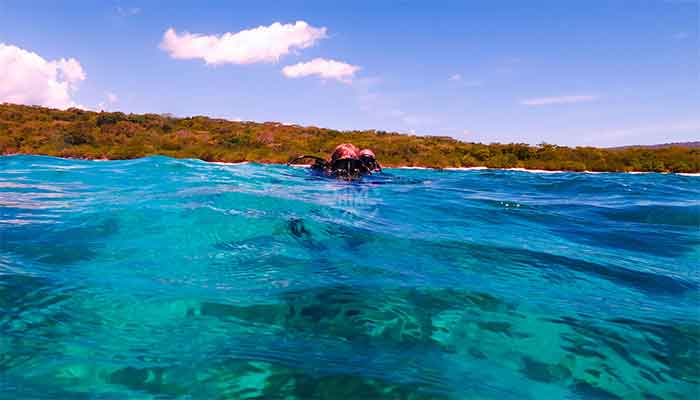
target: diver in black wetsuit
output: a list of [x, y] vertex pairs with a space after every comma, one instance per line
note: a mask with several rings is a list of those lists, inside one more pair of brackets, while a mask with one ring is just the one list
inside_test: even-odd
[[355, 146], [351, 144], [345, 143], [337, 146], [332, 154], [330, 161], [327, 161], [320, 157], [304, 155], [296, 158], [288, 163], [288, 165], [305, 158], [310, 158], [314, 160], [314, 164], [311, 165], [311, 169], [325, 175], [348, 180], [357, 179], [364, 175], [368, 175], [374, 172], [381, 172], [381, 167], [377, 161], [373, 152], [369, 149], [365, 149], [361, 151]]

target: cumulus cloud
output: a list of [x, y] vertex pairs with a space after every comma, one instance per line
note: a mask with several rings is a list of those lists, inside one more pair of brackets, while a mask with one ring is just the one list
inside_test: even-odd
[[101, 110], [105, 110], [109, 108], [115, 104], [119, 101], [118, 97], [115, 93], [111, 92], [107, 92], [105, 93], [106, 101], [100, 102], [98, 105], [98, 109]]
[[532, 106], [554, 105], [559, 104], [568, 104], [584, 102], [589, 102], [597, 100], [599, 96], [587, 95], [573, 95], [569, 96], [547, 97], [525, 99], [520, 101], [521, 105]]
[[346, 83], [350, 83], [355, 74], [361, 67], [339, 61], [320, 58], [316, 58], [308, 62], [303, 62], [292, 65], [286, 66], [282, 69], [282, 74], [289, 78], [298, 78], [316, 75], [324, 79], [334, 79]]
[[59, 108], [79, 107], [74, 101], [72, 97], [77, 87], [78, 83], [86, 79], [86, 75], [80, 63], [74, 58], [62, 58], [58, 60], [48, 61], [37, 54], [11, 45], [0, 43], [0, 102], [37, 105]]
[[260, 26], [256, 28], [233, 33], [229, 32], [219, 35], [205, 35], [186, 32], [179, 34], [172, 28], [168, 29], [164, 35], [160, 47], [174, 59], [203, 59], [208, 65], [231, 64], [247, 64], [261, 62], [276, 62], [281, 57], [297, 49], [304, 49], [312, 46], [321, 39], [326, 38], [326, 27], [315, 28], [304, 21], [298, 21], [293, 24], [283, 24], [276, 22], [268, 26]]
[[450, 76], [449, 80], [454, 81], [461, 81], [462, 79], [462, 78], [461, 74], [457, 73]]

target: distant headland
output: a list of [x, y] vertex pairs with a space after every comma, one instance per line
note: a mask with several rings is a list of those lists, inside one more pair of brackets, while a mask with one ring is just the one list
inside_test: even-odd
[[0, 105], [0, 154], [35, 154], [88, 159], [132, 159], [157, 154], [180, 158], [198, 158], [206, 161], [284, 163], [301, 154], [310, 154], [326, 157], [338, 143], [351, 142], [359, 146], [372, 148], [384, 166], [411, 166], [437, 168], [461, 167], [518, 168], [547, 170], [631, 172], [635, 171], [700, 173], [700, 142], [677, 143], [649, 146], [627, 146], [614, 148], [577, 147], [573, 148], [543, 143], [537, 146], [522, 144], [491, 144], [469, 143], [443, 136], [417, 136], [373, 130], [361, 131], [345, 131], [268, 122], [231, 121], [201, 116], [181, 118], [156, 114], [127, 114], [119, 112], [94, 112], [74, 108], [63, 110], [4, 103]]

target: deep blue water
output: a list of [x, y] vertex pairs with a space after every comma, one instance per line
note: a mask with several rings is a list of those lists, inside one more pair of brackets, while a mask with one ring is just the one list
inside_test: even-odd
[[306, 169], [249, 164], [229, 165], [155, 157], [126, 161], [78, 161], [36, 156], [0, 156], [0, 398], [103, 399], [139, 398], [229, 399], [693, 399], [700, 392], [700, 178], [682, 175], [541, 173], [492, 170], [467, 171], [391, 170], [358, 183], [339, 182], [311, 176]]

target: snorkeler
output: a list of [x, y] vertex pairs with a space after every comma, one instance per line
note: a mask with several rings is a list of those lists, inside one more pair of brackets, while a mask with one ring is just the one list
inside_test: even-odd
[[382, 170], [381, 166], [376, 159], [376, 157], [373, 151], [369, 149], [364, 149], [360, 151], [359, 156], [363, 169], [365, 173], [370, 174], [374, 172], [381, 172]]
[[289, 162], [288, 165], [305, 158], [310, 158], [314, 160], [314, 164], [311, 165], [311, 169], [322, 174], [343, 179], [355, 179], [373, 172], [380, 172], [381, 168], [378, 163], [374, 154], [371, 150], [367, 149], [360, 151], [354, 144], [344, 143], [337, 146], [334, 150], [329, 162], [320, 157], [304, 155], [296, 158]]

